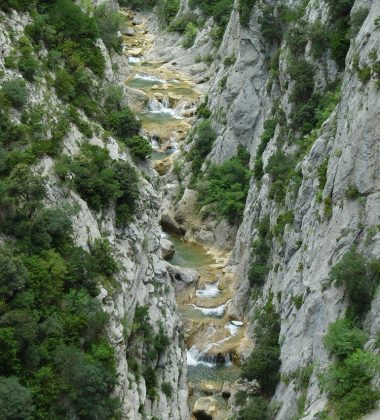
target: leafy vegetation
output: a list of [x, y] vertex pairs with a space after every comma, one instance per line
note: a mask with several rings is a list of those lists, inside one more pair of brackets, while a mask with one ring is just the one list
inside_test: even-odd
[[260, 180], [264, 174], [262, 156], [269, 142], [273, 138], [277, 123], [277, 119], [269, 119], [264, 122], [264, 130], [261, 136], [261, 141], [259, 145], [256, 153], [255, 164], [253, 172], [254, 175], [257, 180]]
[[252, 10], [256, 3], [256, 0], [240, 0], [239, 3], [239, 9], [240, 21], [242, 25], [246, 27], [248, 26], [250, 17]]
[[338, 286], [344, 285], [350, 302], [350, 306], [348, 312], [348, 316], [354, 320], [361, 319], [368, 310], [377, 287], [380, 282], [380, 263], [376, 260], [371, 260], [365, 257], [354, 249], [347, 252], [335, 265], [331, 270], [330, 275], [330, 279]]
[[208, 211], [213, 213], [219, 217], [226, 218], [231, 225], [239, 223], [242, 217], [248, 192], [251, 173], [247, 168], [249, 160], [249, 155], [245, 149], [240, 147], [236, 156], [227, 160], [219, 165], [210, 165], [206, 173], [201, 176], [196, 185], [199, 194], [198, 198], [200, 205], [205, 206], [207, 205]]
[[278, 342], [280, 330], [280, 319], [270, 298], [256, 318], [255, 341], [255, 347], [252, 353], [246, 362], [242, 365], [242, 376], [248, 380], [257, 379], [260, 384], [260, 390], [264, 396], [269, 397], [273, 394], [279, 379], [279, 368], [281, 363], [280, 358], [280, 347]]
[[258, 232], [258, 238], [254, 241], [252, 245], [253, 255], [254, 261], [251, 263], [248, 274], [248, 278], [251, 286], [259, 287], [263, 285], [270, 268], [268, 261], [271, 250], [271, 243], [272, 235], [270, 229], [270, 220], [269, 216], [264, 216], [262, 220], [259, 223], [257, 228]]
[[86, 144], [82, 146], [81, 153], [72, 159], [66, 156], [62, 157], [56, 164], [56, 172], [62, 179], [67, 181], [79, 194], [95, 211], [99, 211], [104, 208], [110, 206], [111, 202], [115, 202], [116, 206], [116, 214], [118, 225], [122, 227], [128, 222], [133, 215], [136, 208], [137, 200], [139, 195], [138, 188], [138, 176], [135, 170], [125, 161], [115, 161], [110, 158], [108, 150], [92, 145]]
[[[192, 161], [193, 182], [199, 174], [202, 165], [205, 159], [211, 150], [214, 142], [216, 138], [216, 134], [208, 120], [207, 119], [200, 122], [196, 129], [195, 136], [194, 145], [186, 158]], [[202, 115], [205, 115], [207, 111], [205, 107], [201, 109]]]
[[321, 381], [324, 391], [327, 392], [336, 416], [339, 419], [358, 419], [375, 407], [380, 396], [380, 392], [372, 387], [371, 382], [374, 377], [380, 372], [380, 361], [379, 356], [367, 351], [362, 350], [367, 337], [366, 333], [354, 326], [350, 320], [346, 319], [341, 319], [330, 325], [329, 330], [323, 341], [327, 349], [338, 357], [338, 360], [331, 364], [322, 377]]

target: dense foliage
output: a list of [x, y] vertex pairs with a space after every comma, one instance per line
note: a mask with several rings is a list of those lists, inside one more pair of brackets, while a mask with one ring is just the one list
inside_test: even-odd
[[239, 147], [237, 156], [233, 157], [218, 165], [210, 165], [206, 173], [202, 175], [196, 185], [199, 195], [199, 203], [203, 206], [207, 206], [207, 212], [212, 212], [218, 217], [227, 219], [231, 225], [239, 223], [241, 221], [248, 192], [251, 173], [248, 168], [249, 158], [248, 152], [244, 148]]
[[242, 367], [242, 376], [248, 380], [257, 379], [260, 385], [260, 390], [264, 396], [269, 397], [273, 394], [279, 379], [280, 355], [279, 337], [280, 329], [280, 319], [270, 298], [256, 318], [255, 339], [255, 347], [252, 353]]
[[380, 262], [377, 260], [372, 260], [365, 257], [353, 249], [345, 254], [335, 265], [332, 269], [330, 275], [331, 280], [338, 286], [345, 285], [350, 304], [348, 314], [353, 320], [360, 320], [368, 310], [377, 288], [380, 283]]
[[270, 220], [269, 216], [265, 216], [260, 221], [257, 228], [257, 239], [253, 242], [252, 246], [253, 254], [253, 261], [250, 266], [248, 274], [248, 278], [251, 286], [259, 287], [263, 286], [267, 275], [271, 267], [268, 261], [271, 250], [271, 243], [272, 235], [270, 229]]
[[64, 155], [57, 163], [56, 168], [57, 174], [63, 179], [70, 180], [69, 183], [89, 205], [93, 209], [98, 211], [107, 207], [111, 204], [111, 201], [115, 202], [117, 220], [122, 226], [129, 221], [135, 210], [138, 197], [138, 176], [135, 170], [131, 165], [124, 161], [116, 161], [111, 159], [107, 150], [97, 146], [85, 144], [81, 149], [81, 153], [72, 159]]
[[379, 356], [367, 351], [362, 350], [367, 337], [366, 333], [357, 327], [355, 327], [351, 321], [346, 319], [341, 319], [330, 325], [329, 330], [324, 339], [325, 346], [332, 354], [336, 355], [338, 359], [333, 363], [329, 367], [321, 379], [322, 385], [324, 390], [328, 395], [337, 418], [342, 420], [347, 418], [354, 419], [360, 418], [369, 411], [377, 406], [377, 402], [380, 397], [380, 392], [372, 387], [371, 382], [380, 371], [380, 360]]
[[[55, 0], [39, 2], [19, 0], [1, 1], [0, 9], [7, 12], [12, 8], [21, 11], [31, 11], [31, 22], [26, 28], [22, 37], [14, 39], [13, 49], [5, 59], [5, 66], [23, 76], [3, 81], [4, 72], [0, 72], [0, 232], [3, 239], [0, 249], [1, 274], [0, 279], [0, 417], [10, 419], [52, 418], [117, 419], [119, 403], [112, 395], [117, 380], [114, 351], [108, 340], [106, 329], [108, 318], [97, 298], [100, 283], [112, 292], [116, 286], [114, 275], [120, 270], [111, 245], [105, 238], [89, 243], [89, 251], [75, 246], [70, 218], [78, 211], [63, 203], [58, 207], [46, 208], [47, 196], [46, 179], [38, 175], [34, 165], [47, 155], [55, 159], [62, 154], [63, 141], [74, 124], [85, 139], [107, 129], [122, 142], [129, 144], [134, 155], [144, 157], [150, 153], [144, 141], [135, 137], [141, 125], [124, 103], [122, 89], [104, 82], [105, 60], [97, 41], [101, 37], [109, 51], [120, 51], [121, 41], [118, 35], [120, 21], [118, 15], [104, 6], [95, 9], [92, 18], [71, 0]], [[107, 150], [84, 144], [79, 155], [60, 159], [56, 166], [63, 179], [97, 211], [115, 204], [117, 224], [122, 227], [128, 223], [135, 210], [138, 196], [138, 174], [128, 163], [111, 159]], [[47, 83], [62, 101], [50, 109], [51, 99], [50, 91], [39, 103], [29, 101], [36, 87]]]

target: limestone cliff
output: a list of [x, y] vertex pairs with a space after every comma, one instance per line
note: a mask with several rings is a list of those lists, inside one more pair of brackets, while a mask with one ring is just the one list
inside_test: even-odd
[[[142, 163], [136, 166], [128, 150], [122, 145], [94, 119], [79, 110], [77, 124], [70, 122], [63, 139], [62, 153], [55, 158], [43, 154], [32, 166], [33, 172], [45, 177], [46, 197], [43, 204], [48, 208], [76, 209], [70, 212], [74, 244], [88, 251], [98, 238], [108, 240], [118, 267], [118, 273], [97, 283], [100, 293], [97, 298], [110, 318], [106, 328], [110, 342], [114, 348], [117, 376], [117, 383], [114, 393], [121, 401], [121, 417], [127, 419], [157, 418], [162, 419], [188, 419], [186, 369], [184, 354], [181, 345], [180, 321], [177, 313], [173, 287], [161, 254], [161, 230], [159, 223], [161, 199], [155, 187], [157, 175], [149, 163]], [[139, 195], [135, 215], [125, 228], [117, 227], [114, 204], [100, 211], [96, 211], [69, 185], [62, 182], [55, 172], [56, 161], [64, 156], [75, 158], [85, 143], [107, 150], [112, 161], [127, 161], [137, 170]], [[5, 63], [20, 40], [25, 39], [25, 27], [33, 21], [28, 13], [12, 11], [6, 13], [0, 12], [0, 70], [2, 83], [11, 80], [24, 78], [17, 67]], [[52, 88], [56, 75], [48, 70], [35, 80], [27, 81], [26, 88], [29, 93], [28, 107], [40, 107], [44, 116], [58, 118], [60, 111], [66, 109], [67, 105]], [[123, 84], [128, 65], [125, 56], [109, 53], [102, 41], [98, 39], [97, 44], [105, 60], [104, 79], [99, 78], [90, 73], [97, 87], [101, 89], [111, 82], [123, 92], [122, 102], [127, 103]], [[162, 348], [147, 360], [147, 353], [152, 346], [140, 333], [139, 322], [144, 324], [151, 338], [160, 337], [163, 341]], [[32, 55], [43, 63], [48, 53], [42, 44]], [[143, 370], [152, 365], [154, 377], [147, 385]], [[106, 7], [118, 7], [117, 2], [95, 1], [94, 6], [105, 3]], [[17, 125], [21, 118], [20, 113], [15, 111], [11, 117]], [[90, 134], [84, 135], [77, 125], [90, 127]], [[82, 10], [92, 13], [91, 3]], [[134, 319], [140, 309], [140, 320]]]
[[[275, 35], [273, 39], [263, 36], [263, 14], [281, 2], [255, 2], [249, 20], [243, 25], [239, 13], [239, 2], [236, 1], [220, 47], [208, 50], [214, 55], [206, 104], [212, 112], [211, 123], [218, 135], [206, 160], [218, 164], [237, 154], [238, 144], [247, 147], [251, 157], [250, 165], [253, 170], [257, 161], [262, 159], [263, 176], [252, 177], [243, 219], [236, 236], [228, 270], [236, 274], [236, 292], [229, 306], [230, 316], [251, 318], [271, 294], [281, 318], [281, 377], [285, 378], [300, 368], [314, 363], [315, 368], [307, 388], [304, 408], [300, 414], [297, 402], [302, 394], [293, 380], [280, 381], [273, 399], [278, 406], [276, 419], [302, 418], [313, 419], [325, 408], [327, 400], [319, 386], [318, 375], [331, 360], [322, 342], [329, 325], [344, 314], [348, 301], [344, 288], [328, 284], [330, 269], [354, 245], [359, 252], [376, 260], [380, 257], [379, 214], [379, 110], [380, 98], [378, 70], [371, 69], [380, 52], [380, 33], [378, 28], [379, 2], [356, 0], [351, 10], [351, 23], [361, 14], [362, 18], [350, 37], [350, 46], [346, 57], [339, 63], [327, 44], [316, 52], [317, 40], [308, 34], [301, 42], [297, 37], [303, 28], [326, 24], [331, 20], [332, 2], [312, 1], [306, 2], [282, 2], [281, 5], [298, 8], [300, 14], [291, 25], [295, 30], [284, 37]], [[312, 90], [323, 92], [331, 90], [331, 84], [340, 80], [339, 98], [319, 123], [302, 135], [297, 127], [288, 137], [283, 127], [294, 124], [296, 76], [292, 77], [291, 54], [311, 67]], [[278, 232], [270, 239], [269, 270], [261, 293], [252, 298], [248, 275], [250, 265], [255, 256], [252, 244], [259, 238], [258, 223], [269, 214], [271, 229]], [[295, 156], [294, 168], [298, 177], [287, 184], [282, 199], [273, 190], [273, 172], [270, 168], [271, 158], [280, 149], [282, 157]], [[378, 309], [379, 299], [375, 298], [364, 322], [372, 340], [379, 328]], [[274, 118], [276, 127], [261, 152], [259, 145], [263, 141], [264, 122]], [[195, 57], [196, 45], [208, 45], [201, 31], [186, 60]], [[276, 18], [281, 12], [277, 9], [269, 25], [282, 25]], [[215, 235], [215, 226], [205, 223], [197, 229], [210, 230]], [[186, 191], [184, 201], [189, 202], [190, 192]], [[302, 153], [302, 141], [309, 143]], [[255, 337], [255, 327], [251, 325], [251, 335]], [[211, 236], [210, 245], [215, 244], [215, 236]], [[290, 217], [283, 223], [284, 213]], [[325, 175], [325, 180], [321, 180], [321, 170]], [[184, 177], [189, 169], [183, 168]], [[299, 143], [293, 141], [298, 135]]]

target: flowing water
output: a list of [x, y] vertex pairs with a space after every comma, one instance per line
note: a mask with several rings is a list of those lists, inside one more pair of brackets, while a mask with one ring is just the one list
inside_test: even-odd
[[[230, 320], [226, 310], [232, 293], [230, 285], [224, 278], [223, 267], [201, 246], [188, 242], [178, 236], [163, 234], [175, 244], [175, 253], [169, 263], [186, 268], [196, 269], [200, 276], [196, 285], [191, 285], [177, 295], [177, 301], [183, 320], [185, 341], [187, 348], [187, 358], [190, 395], [189, 400], [190, 406], [201, 396], [212, 394], [220, 400], [222, 408], [227, 403], [221, 399], [221, 389], [225, 381], [233, 382], [239, 375], [239, 369], [237, 361], [237, 349], [244, 334], [245, 327], [242, 322]], [[178, 151], [192, 125], [194, 113], [201, 96], [196, 90], [193, 83], [181, 74], [168, 70], [159, 62], [148, 62], [144, 60], [144, 54], [151, 46], [151, 39], [142, 26], [134, 27], [136, 35], [124, 38], [129, 55], [131, 73], [126, 83], [128, 87], [139, 91], [141, 96], [146, 98], [143, 108], [137, 113], [142, 122], [142, 126], [154, 149], [153, 159], [157, 161], [156, 168], [160, 162], [166, 162], [170, 155]]]
[[[124, 10], [123, 15], [127, 18], [127, 26], [133, 27], [134, 36], [124, 36], [124, 42], [130, 66], [130, 75], [126, 81], [128, 87], [140, 92], [140, 102], [134, 111], [141, 121], [143, 130], [148, 138], [156, 140], [152, 143], [154, 149], [153, 160], [161, 161], [169, 156], [179, 149], [180, 143], [184, 141], [193, 121], [197, 105], [201, 95], [195, 88], [195, 84], [181, 74], [166, 68], [163, 62], [149, 62], [144, 59], [144, 55], [152, 46], [152, 36], [146, 32], [145, 24], [134, 26], [130, 23], [131, 13]], [[141, 100], [145, 105], [141, 106]]]
[[[242, 322], [228, 320], [225, 311], [228, 304], [230, 290], [226, 290], [219, 280], [222, 275], [221, 270], [216, 268], [215, 260], [203, 247], [186, 241], [181, 237], [173, 235], [167, 236], [175, 245], [176, 251], [170, 262], [181, 267], [196, 269], [200, 275], [198, 282], [193, 288], [188, 288], [178, 296], [178, 302], [185, 327], [185, 340], [188, 346], [187, 357], [189, 386], [192, 393], [189, 398], [190, 406], [198, 398], [205, 395], [212, 394], [216, 397], [220, 396], [224, 382], [232, 382], [239, 377], [240, 371], [238, 364], [234, 362], [232, 353], [236, 342], [240, 340], [244, 328]], [[227, 402], [219, 398], [220, 407], [225, 407]]]

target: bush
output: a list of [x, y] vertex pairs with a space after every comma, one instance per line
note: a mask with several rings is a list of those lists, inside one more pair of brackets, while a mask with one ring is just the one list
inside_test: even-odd
[[32, 398], [32, 394], [30, 390], [21, 385], [16, 377], [8, 377], [0, 376], [0, 417], [4, 419], [15, 419], [32, 420], [34, 418], [34, 408]]
[[2, 89], [1, 89], [3, 93], [5, 98], [10, 102], [12, 106], [19, 109], [23, 108], [26, 104], [28, 100], [28, 91], [26, 85], [24, 81], [20, 79], [13, 79], [15, 80], [4, 81], [2, 85]]
[[202, 206], [209, 205], [209, 209], [218, 216], [227, 219], [231, 225], [239, 223], [242, 217], [248, 192], [251, 174], [248, 168], [249, 154], [240, 146], [237, 156], [225, 161], [219, 165], [210, 165], [208, 171], [196, 185], [196, 189], [199, 191], [198, 200]]
[[279, 368], [281, 364], [280, 357], [280, 347], [278, 342], [280, 330], [280, 319], [276, 311], [271, 299], [269, 299], [256, 320], [256, 327], [255, 332], [256, 334], [255, 347], [252, 353], [242, 367], [242, 376], [249, 380], [257, 379], [259, 381], [261, 392], [266, 396], [270, 397], [274, 392], [279, 379]]
[[121, 53], [122, 49], [122, 38], [117, 35], [120, 30], [121, 24], [122, 19], [118, 12], [111, 10], [109, 5], [104, 4], [99, 6], [95, 8], [94, 16], [100, 35], [105, 45], [108, 50], [113, 50], [116, 52]]
[[34, 58], [32, 54], [33, 50], [31, 46], [25, 45], [20, 48], [21, 56], [18, 63], [18, 67], [20, 71], [27, 80], [33, 81], [39, 69], [39, 62]]
[[327, 333], [324, 338], [324, 344], [327, 349], [328, 350], [341, 358], [347, 357], [355, 351], [363, 349], [363, 347], [368, 338], [366, 333], [360, 329], [353, 326], [352, 322], [345, 318], [338, 320], [330, 325]]
[[171, 384], [172, 383], [167, 382], [163, 382], [161, 385], [161, 389], [164, 394], [165, 394], [167, 398], [171, 398], [173, 393], [173, 388]]
[[262, 156], [270, 140], [273, 138], [277, 124], [277, 119], [269, 119], [264, 122], [264, 130], [261, 136], [261, 141], [257, 149], [256, 153], [255, 164], [254, 168], [253, 173], [257, 181], [261, 179], [264, 173], [263, 169], [263, 165]]
[[262, 286], [270, 269], [270, 264], [269, 266], [268, 261], [271, 249], [271, 243], [270, 220], [269, 216], [264, 216], [262, 220], [259, 222], [258, 229], [258, 239], [252, 244], [254, 260], [251, 264], [248, 274], [248, 278], [251, 286]]
[[277, 150], [269, 159], [265, 170], [268, 174], [272, 176], [272, 185], [269, 194], [270, 198], [274, 198], [278, 202], [283, 201], [286, 195], [286, 189], [291, 179], [294, 175], [294, 170], [293, 170], [295, 162], [293, 157], [286, 155], [282, 150]]
[[73, 180], [69, 181], [82, 198], [86, 200], [91, 208], [98, 211], [110, 205], [111, 200], [115, 200], [116, 204], [116, 216], [119, 226], [125, 225], [129, 220], [135, 209], [136, 203], [138, 196], [138, 176], [136, 172], [127, 162], [117, 161], [111, 161], [108, 150], [92, 145], [84, 145], [80, 154], [73, 159], [69, 159], [65, 157], [58, 161], [55, 168], [57, 173], [61, 178], [66, 179], [71, 174]]
[[244, 27], [248, 27], [249, 23], [250, 17], [252, 10], [256, 3], [256, 0], [240, 0], [239, 3], [239, 8], [240, 22]]
[[23, 264], [21, 259], [12, 255], [11, 251], [1, 246], [0, 251], [0, 265], [2, 268], [0, 274], [0, 298], [5, 301], [12, 297], [17, 291], [22, 290], [25, 286], [28, 280], [28, 273], [25, 268]]
[[68, 73], [65, 69], [59, 69], [56, 73], [56, 77], [54, 82], [54, 86], [58, 97], [66, 101], [72, 100], [76, 96], [75, 87], [75, 80], [73, 76]]
[[380, 281], [380, 265], [378, 261], [374, 260], [369, 260], [354, 250], [350, 250], [335, 264], [330, 273], [330, 278], [338, 286], [345, 285], [350, 303], [350, 307], [349, 316], [355, 318], [364, 316], [370, 307], [371, 302], [377, 287]]
[[195, 41], [198, 31], [196, 25], [193, 23], [191, 22], [186, 25], [186, 29], [185, 30], [183, 44], [182, 44], [184, 48], [188, 48], [192, 47]]
[[102, 274], [106, 276], [111, 276], [119, 271], [118, 265], [115, 260], [113, 256], [113, 252], [110, 244], [108, 240], [104, 239], [96, 239], [90, 249], [91, 254], [96, 262], [97, 266], [97, 271]]
[[195, 180], [199, 173], [204, 160], [212, 149], [212, 146], [216, 138], [216, 134], [209, 121], [205, 120], [199, 123], [196, 129], [194, 145], [188, 154], [187, 158], [192, 161], [192, 169], [193, 177]]
[[357, 350], [342, 361], [334, 362], [323, 376], [322, 381], [323, 389], [328, 395], [333, 404], [337, 418], [341, 420], [350, 419], [358, 419], [375, 407], [380, 395], [379, 391], [372, 389], [371, 385], [371, 381], [380, 370], [380, 362], [378, 356], [361, 350]]
[[319, 185], [319, 189], [322, 191], [324, 188], [326, 184], [327, 180], [327, 171], [328, 167], [329, 159], [327, 156], [323, 161], [321, 165], [317, 168], [318, 177]]
[[273, 414], [268, 400], [261, 396], [252, 396], [249, 400], [247, 405], [241, 410], [238, 415], [238, 420], [270, 420], [273, 418], [272, 415]]
[[113, 111], [106, 115], [104, 123], [105, 127], [123, 140], [134, 135], [137, 134], [141, 127], [141, 123], [136, 119], [134, 115], [128, 107], [124, 107], [122, 110]]
[[133, 156], [134, 156], [141, 159], [145, 159], [151, 155], [153, 150], [151, 144], [149, 140], [143, 137], [139, 136], [134, 136], [132, 137], [131, 137], [126, 140], [126, 144], [129, 148]]
[[284, 233], [286, 225], [288, 224], [292, 224], [294, 220], [294, 212], [290, 210], [283, 213], [279, 214], [278, 218], [277, 216], [276, 224], [274, 228], [274, 232], [275, 236], [280, 237], [282, 237]]

